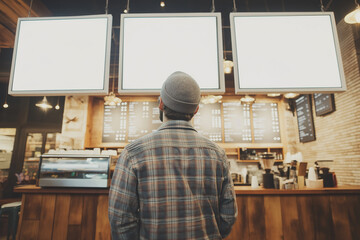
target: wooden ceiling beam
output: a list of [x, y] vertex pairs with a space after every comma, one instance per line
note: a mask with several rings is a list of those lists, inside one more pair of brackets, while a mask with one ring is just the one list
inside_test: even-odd
[[[0, 48], [13, 48], [15, 36], [16, 31], [17, 21], [19, 17], [27, 17], [28, 15], [31, 0], [0, 0]], [[51, 16], [51, 12], [38, 0], [33, 2], [31, 13], [30, 17]]]

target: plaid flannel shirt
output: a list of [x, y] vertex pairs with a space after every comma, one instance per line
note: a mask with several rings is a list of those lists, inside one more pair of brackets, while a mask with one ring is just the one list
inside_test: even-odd
[[188, 121], [172, 120], [165, 123], [155, 132], [139, 139], [127, 145], [121, 154], [114, 172], [111, 185], [109, 199], [109, 217], [113, 240], [120, 239], [152, 239], [156, 240], [167, 239], [171, 240], [182, 239], [221, 239], [229, 234], [237, 215], [237, 208], [233, 185], [225, 153], [219, 146], [198, 134]]

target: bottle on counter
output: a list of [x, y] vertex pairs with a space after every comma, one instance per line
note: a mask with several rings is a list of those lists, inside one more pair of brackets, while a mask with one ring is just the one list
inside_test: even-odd
[[294, 189], [298, 189], [298, 182], [296, 170], [296, 166], [291, 166], [290, 170], [289, 179], [293, 180], [294, 188]]

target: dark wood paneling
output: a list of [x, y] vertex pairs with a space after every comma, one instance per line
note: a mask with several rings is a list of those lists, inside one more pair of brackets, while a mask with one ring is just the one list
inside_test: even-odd
[[350, 225], [352, 239], [360, 239], [360, 195], [348, 195], [347, 198], [347, 203], [348, 207], [347, 211], [349, 218], [349, 223], [353, 223], [348, 225]]
[[336, 197], [330, 196], [332, 218], [334, 226], [335, 239], [351, 239], [351, 233], [350, 226], [348, 223], [349, 221], [347, 200], [346, 196], [338, 196]]
[[67, 240], [79, 240], [81, 237], [81, 225], [69, 225], [68, 227], [68, 231]]
[[56, 194], [50, 194], [48, 195], [43, 195], [42, 200], [42, 204], [40, 216], [40, 223], [41, 229], [39, 232], [38, 240], [46, 240], [51, 239], [53, 230], [53, 222], [55, 211]]
[[71, 198], [70, 206], [69, 219], [69, 224], [72, 225], [81, 225], [82, 219], [83, 204], [84, 198], [82, 195], [72, 195]]
[[58, 240], [65, 239], [67, 238], [68, 228], [68, 221], [70, 205], [70, 195], [64, 195], [57, 195], [56, 200], [55, 210], [54, 221], [54, 228], [52, 238], [54, 240]]
[[247, 205], [248, 205], [247, 209], [248, 213], [249, 229], [249, 239], [256, 240], [262, 240], [266, 239], [265, 224], [264, 213], [265, 215], [264, 204], [264, 197], [262, 196], [253, 196], [249, 198], [248, 197]]
[[24, 220], [22, 226], [20, 233], [20, 236], [16, 236], [21, 240], [37, 240], [39, 228], [39, 221], [37, 220]]
[[281, 203], [280, 199], [282, 199], [278, 196], [265, 196], [264, 199], [265, 217], [264, 215], [265, 220], [266, 232], [266, 239], [269, 240], [278, 240], [283, 239], [282, 216]]
[[299, 222], [299, 217], [297, 205], [296, 196], [283, 196], [282, 195], [281, 200], [282, 221], [284, 234], [284, 239], [302, 239], [301, 232], [301, 230]]
[[[293, 240], [314, 239], [318, 240], [325, 239], [356, 240], [360, 239], [360, 192], [355, 190], [352, 194], [340, 194], [334, 190], [335, 194], [329, 194], [325, 191], [323, 195], [318, 194], [312, 195], [308, 193], [302, 195], [288, 191], [287, 195], [283, 194], [279, 195], [269, 194], [260, 195], [242, 194], [237, 193], [238, 216], [231, 233], [226, 239], [230, 240], [249, 239], [254, 240], [258, 239], [265, 240], [289, 239]], [[47, 239], [89, 239], [106, 240], [110, 239], [110, 226], [107, 215], [108, 203], [108, 195], [99, 190], [100, 194], [88, 193], [82, 189], [83, 193], [66, 194], [61, 192], [49, 194], [45, 188], [43, 193], [31, 194], [23, 193], [23, 203], [18, 232], [19, 239], [46, 239], [45, 235], [49, 237], [49, 232], [52, 231], [52, 237]], [[33, 206], [36, 210], [42, 201], [40, 211], [34, 211]]]
[[[331, 211], [330, 202], [330, 197], [326, 195], [324, 196], [314, 196], [312, 200], [313, 200], [313, 205], [312, 210], [314, 214], [314, 219], [316, 238], [318, 240], [327, 240], [334, 239], [334, 231]], [[338, 197], [340, 196], [335, 196]]]
[[42, 200], [42, 195], [32, 194], [34, 195], [28, 195], [25, 199], [25, 204], [24, 202], [25, 208], [28, 211], [24, 212], [24, 220], [40, 220], [40, 216]]
[[98, 196], [96, 195], [91, 195], [84, 198], [84, 205], [82, 215], [82, 216], [81, 239], [85, 240], [89, 240], [94, 239], [95, 235], [96, 221], [97, 210], [98, 200]]
[[108, 215], [108, 196], [106, 195], [100, 195], [98, 198], [97, 212], [96, 223], [96, 227], [95, 240], [98, 240], [109, 239], [111, 235], [110, 229], [110, 225]]
[[314, 221], [314, 217], [312, 209], [312, 198], [309, 196], [298, 196], [297, 199], [297, 206], [299, 219], [299, 223], [301, 227], [300, 232], [301, 230], [301, 235], [303, 239], [315, 239]]

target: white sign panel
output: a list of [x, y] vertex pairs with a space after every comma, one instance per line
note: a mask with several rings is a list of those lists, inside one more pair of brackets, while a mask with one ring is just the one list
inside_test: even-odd
[[120, 50], [119, 73], [119, 92], [123, 92], [144, 94], [159, 93], [163, 83], [169, 75], [176, 71], [182, 71], [192, 76], [198, 83], [202, 92], [224, 92], [223, 56], [222, 47], [221, 22], [221, 17], [220, 13], [200, 13], [188, 14], [121, 14]]
[[94, 15], [93, 16], [71, 17], [35, 18], [19, 18], [18, 23], [14, 50], [9, 89], [9, 94], [14, 95], [27, 95], [31, 96], [44, 95], [65, 95], [84, 94], [93, 95], [106, 94], [108, 90], [109, 66], [112, 23], [112, 15]]
[[256, 93], [261, 92], [333, 92], [346, 90], [344, 74], [335, 23], [333, 14], [328, 12], [318, 13], [230, 13], [234, 63], [235, 82], [236, 92], [252, 92]]

